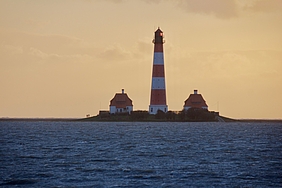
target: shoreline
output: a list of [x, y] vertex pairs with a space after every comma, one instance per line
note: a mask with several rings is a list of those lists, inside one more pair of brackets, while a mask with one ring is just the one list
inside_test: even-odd
[[[136, 121], [130, 120], [132, 121], [114, 120], [102, 119], [98, 120], [94, 120], [90, 118], [0, 118], [0, 122], [3, 121], [33, 121], [60, 122], [104, 122], [217, 122], [215, 121], [177, 121], [160, 119], [152, 120], [142, 120]], [[237, 122], [256, 123], [282, 123], [282, 119], [232, 119], [231, 121], [227, 121], [224, 123]]]
[[78, 119], [79, 118], [0, 118], [0, 122], [3, 121], [74, 121]]

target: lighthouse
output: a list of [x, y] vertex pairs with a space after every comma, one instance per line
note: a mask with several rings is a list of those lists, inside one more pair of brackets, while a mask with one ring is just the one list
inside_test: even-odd
[[163, 46], [164, 42], [163, 37], [163, 33], [159, 28], [155, 31], [155, 35], [153, 41], [154, 45], [153, 66], [152, 73], [151, 94], [149, 109], [149, 113], [152, 114], [156, 114], [158, 110], [160, 110], [164, 112], [168, 112], [168, 107], [166, 101], [166, 97], [165, 76], [164, 61]]

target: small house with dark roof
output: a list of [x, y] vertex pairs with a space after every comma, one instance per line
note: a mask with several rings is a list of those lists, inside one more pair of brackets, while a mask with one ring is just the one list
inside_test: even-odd
[[194, 94], [190, 94], [190, 95], [186, 101], [184, 103], [184, 110], [188, 110], [190, 108], [197, 108], [208, 109], [208, 105], [207, 105], [205, 100], [204, 99], [200, 93], [199, 95], [197, 90], [194, 90]]
[[130, 99], [126, 93], [124, 93], [124, 89], [122, 89], [122, 93], [116, 93], [114, 97], [110, 102], [110, 107], [109, 105], [110, 110], [110, 114], [124, 113], [128, 113], [130, 114], [133, 110], [132, 100]]

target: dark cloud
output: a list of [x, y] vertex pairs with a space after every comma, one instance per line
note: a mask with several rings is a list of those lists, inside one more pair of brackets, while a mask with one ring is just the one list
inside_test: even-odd
[[282, 1], [280, 0], [257, 0], [255, 1], [254, 1], [250, 4], [249, 5], [244, 7], [245, 10], [250, 10], [260, 12], [268, 12], [281, 11], [282, 9]]

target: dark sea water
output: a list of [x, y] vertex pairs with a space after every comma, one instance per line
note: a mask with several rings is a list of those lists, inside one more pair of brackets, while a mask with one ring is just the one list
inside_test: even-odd
[[184, 123], [110, 122], [74, 122], [20, 121], [0, 121], [0, 187], [282, 187], [282, 124], [276, 123]]

